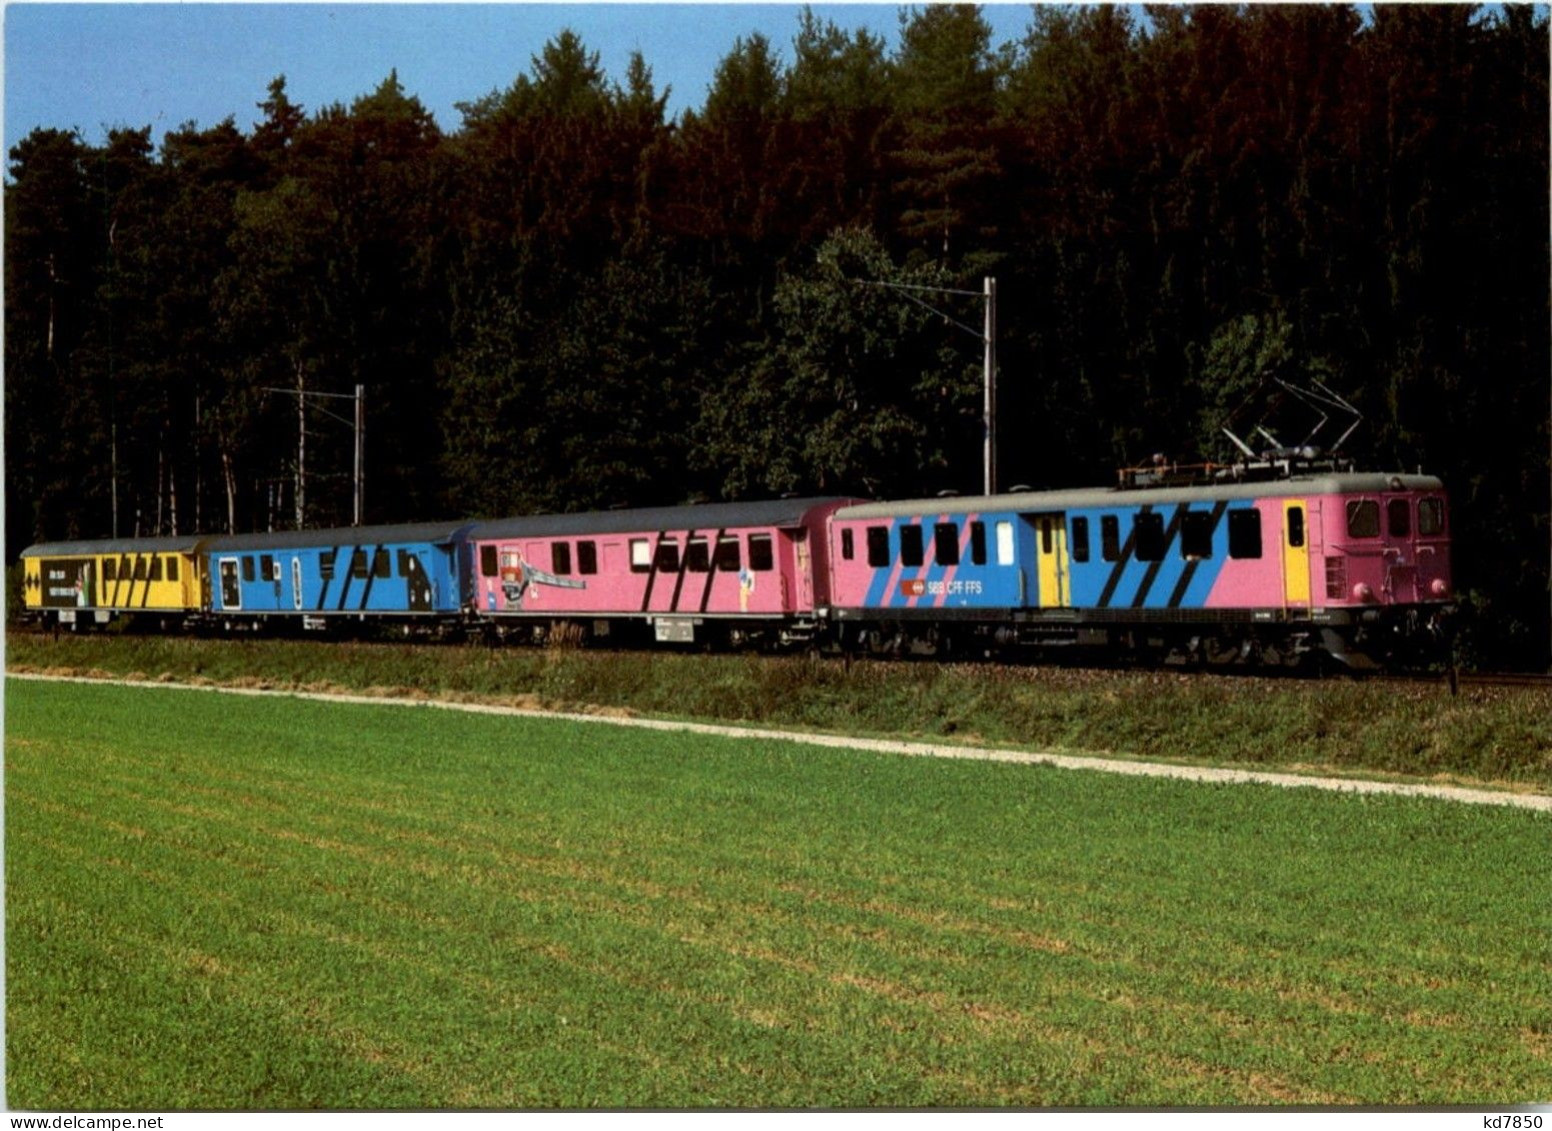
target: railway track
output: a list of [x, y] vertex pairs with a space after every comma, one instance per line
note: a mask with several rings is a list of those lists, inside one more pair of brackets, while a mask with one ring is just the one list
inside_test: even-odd
[[[1461, 687], [1510, 687], [1552, 690], [1552, 672], [1467, 672], [1455, 670], [1428, 672], [1351, 673], [1329, 667], [1288, 669], [1231, 665], [1219, 666], [1165, 660], [1150, 664], [1116, 656], [1108, 662], [1093, 656], [1079, 657], [1055, 656], [1002, 661], [903, 657], [881, 658], [846, 655], [834, 657], [837, 663], [866, 662], [936, 662], [985, 667], [990, 670], [1024, 669], [1034, 671], [1042, 670], [1096, 678], [1142, 672], [1209, 675], [1252, 680], [1308, 681], [1333, 680], [1355, 680], [1416, 685], [1449, 685], [1453, 694]], [[7, 634], [59, 637], [58, 629], [30, 623], [6, 626]], [[419, 644], [458, 647], [489, 646], [449, 637], [428, 637], [414, 641]], [[123, 630], [125, 636], [162, 635], [154, 631], [140, 632], [131, 627]], [[392, 646], [400, 642], [396, 639], [388, 638], [376, 641]], [[257, 641], [265, 637], [247, 636], [248, 640]]]
[[1454, 694], [1460, 687], [1510, 687], [1540, 689], [1552, 691], [1552, 673], [1506, 672], [1502, 673], [1482, 672], [1461, 672], [1452, 670], [1444, 673], [1389, 674], [1370, 677], [1383, 682], [1438, 685], [1446, 683]]

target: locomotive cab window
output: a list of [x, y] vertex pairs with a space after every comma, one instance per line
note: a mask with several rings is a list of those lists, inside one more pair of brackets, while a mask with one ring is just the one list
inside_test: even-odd
[[846, 528], [841, 531], [841, 553], [843, 560], [853, 560], [855, 551], [854, 536], [852, 529]]
[[867, 528], [868, 563], [870, 567], [881, 568], [889, 565], [889, 535], [888, 528], [883, 526], [872, 526]]
[[1349, 500], [1346, 507], [1348, 537], [1359, 538], [1377, 537], [1380, 533], [1378, 502], [1372, 500]]
[[1089, 545], [1089, 519], [1085, 517], [1074, 517], [1071, 521], [1071, 559], [1077, 563], [1086, 563], [1090, 560]]
[[597, 548], [594, 540], [578, 541], [577, 548], [577, 564], [579, 573], [586, 575], [593, 575], [597, 573]]
[[1258, 559], [1262, 557], [1262, 540], [1261, 517], [1258, 509], [1250, 507], [1228, 512], [1229, 556], [1234, 559]]
[[1442, 499], [1434, 497], [1421, 499], [1418, 504], [1418, 533], [1422, 536], [1436, 536], [1442, 534], [1444, 529], [1444, 508]]
[[763, 572], [773, 570], [774, 560], [772, 540], [770, 534], [751, 534], [748, 539], [749, 568], [753, 571]]
[[1138, 513], [1134, 520], [1133, 534], [1135, 555], [1138, 561], [1154, 562], [1163, 560], [1166, 542], [1164, 531], [1163, 516], [1156, 512]]
[[570, 542], [556, 542], [551, 544], [551, 561], [552, 571], [559, 576], [569, 575], [572, 571], [572, 559]]
[[1411, 510], [1409, 501], [1404, 498], [1390, 499], [1386, 506], [1388, 532], [1392, 538], [1401, 538], [1408, 537], [1411, 532]]
[[1210, 512], [1198, 511], [1187, 511], [1182, 519], [1180, 539], [1180, 553], [1183, 558], [1200, 560], [1212, 558], [1212, 542], [1214, 526], [1213, 516]]
[[1109, 562], [1119, 561], [1120, 556], [1119, 519], [1116, 515], [1102, 515], [1101, 520], [1101, 548], [1103, 560]]
[[958, 565], [960, 558], [958, 528], [956, 524], [951, 523], [937, 523], [934, 527], [934, 556], [937, 564], [947, 566]]
[[922, 527], [916, 523], [900, 527], [900, 549], [901, 563], [908, 567], [920, 567], [924, 560], [924, 541]]
[[492, 544], [480, 546], [480, 569], [483, 577], [496, 577], [499, 571], [497, 548]]

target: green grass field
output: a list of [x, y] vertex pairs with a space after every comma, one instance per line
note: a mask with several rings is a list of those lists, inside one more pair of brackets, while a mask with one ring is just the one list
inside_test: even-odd
[[1410, 777], [1552, 793], [1552, 689], [1469, 688], [1452, 697], [1445, 685], [1263, 679], [1158, 671], [1094, 671], [1068, 668], [926, 663], [844, 663], [805, 657], [469, 647], [283, 639], [207, 639], [109, 634], [49, 636], [19, 632], [7, 636], [8, 670], [67, 672], [296, 688], [420, 694], [562, 708], [603, 708], [663, 716], [830, 730], [840, 734], [942, 739], [1217, 764]]
[[564, 723], [191, 692], [8, 682], [6, 699], [7, 1097], [11, 1107], [58, 1109], [920, 1105], [1497, 1104], [1552, 1100], [1552, 821], [1540, 814], [1434, 802], [1110, 777], [1045, 768], [927, 760]]

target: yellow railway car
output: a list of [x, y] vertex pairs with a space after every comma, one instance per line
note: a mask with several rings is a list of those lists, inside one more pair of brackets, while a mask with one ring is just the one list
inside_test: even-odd
[[207, 588], [204, 560], [200, 552], [204, 539], [193, 537], [163, 537], [36, 544], [24, 551], [24, 609], [49, 621], [75, 625], [108, 623], [114, 616], [130, 614], [189, 615], [200, 613]]

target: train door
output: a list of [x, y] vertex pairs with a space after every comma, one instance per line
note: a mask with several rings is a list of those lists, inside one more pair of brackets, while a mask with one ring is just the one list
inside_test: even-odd
[[792, 551], [792, 575], [796, 602], [793, 611], [808, 611], [814, 607], [813, 574], [807, 528], [801, 528], [783, 532], [784, 537], [790, 540]]
[[1447, 593], [1450, 586], [1447, 533], [1445, 522], [1445, 501], [1442, 495], [1420, 497], [1416, 501], [1416, 531], [1415, 550], [1417, 565], [1417, 591], [1419, 599], [1436, 599]]
[[233, 558], [221, 558], [219, 562], [220, 594], [223, 610], [240, 610], [242, 606], [239, 567], [238, 559]]
[[1405, 604], [1415, 603], [1420, 597], [1418, 578], [1419, 552], [1413, 520], [1412, 498], [1405, 496], [1395, 496], [1385, 499], [1385, 538], [1386, 588], [1393, 602]]
[[1311, 522], [1306, 501], [1301, 499], [1284, 500], [1283, 546], [1284, 604], [1287, 609], [1308, 609], [1310, 602], [1310, 530], [1315, 525]]
[[408, 598], [408, 606], [412, 612], [428, 612], [432, 610], [434, 597], [433, 588], [424, 564], [418, 554], [411, 550], [399, 549], [398, 554], [399, 571], [406, 583]]
[[1033, 547], [1032, 592], [1037, 600], [1028, 603], [1037, 605], [1041, 608], [1067, 608], [1071, 606], [1070, 583], [1070, 566], [1065, 514], [1060, 513], [1049, 513], [1023, 516], [1033, 534]]

